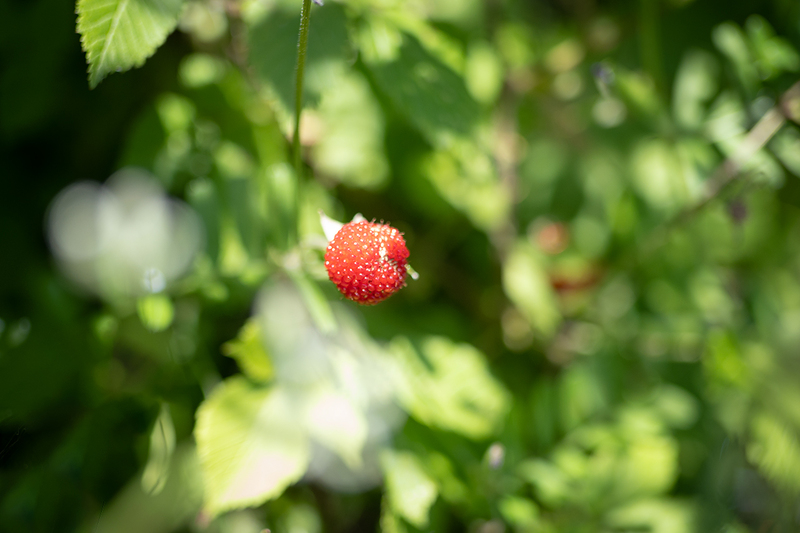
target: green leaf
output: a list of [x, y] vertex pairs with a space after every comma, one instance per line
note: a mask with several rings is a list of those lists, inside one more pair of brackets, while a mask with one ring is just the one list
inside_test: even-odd
[[143, 325], [151, 332], [159, 332], [165, 330], [171, 325], [174, 318], [174, 307], [172, 301], [167, 295], [161, 294], [151, 294], [138, 299], [137, 304], [137, 309], [138, 315]]
[[533, 501], [527, 498], [512, 496], [507, 496], [499, 502], [498, 507], [502, 516], [510, 523], [522, 529], [529, 528], [527, 529], [535, 528], [539, 523], [539, 509]]
[[520, 464], [518, 468], [519, 473], [522, 478], [532, 484], [536, 490], [536, 494], [539, 500], [548, 505], [555, 506], [563, 505], [570, 497], [570, 491], [569, 480], [563, 472], [549, 461], [538, 459], [528, 459]]
[[[283, 531], [295, 533], [320, 533], [323, 531], [322, 520], [318, 511], [314, 506], [302, 503], [292, 502], [291, 506], [286, 512], [278, 524], [277, 531]], [[237, 529], [232, 528], [228, 530], [223, 530], [232, 533], [236, 531], [255, 531], [255, 529], [244, 529], [240, 527]], [[270, 532], [269, 528], [261, 531]]]
[[380, 526], [382, 533], [406, 533], [407, 529], [404, 522], [392, 511], [391, 507], [388, 503], [385, 497], [382, 502], [381, 511]]
[[343, 63], [319, 74], [320, 82], [325, 84], [317, 114], [322, 132], [313, 148], [313, 157], [319, 172], [329, 175], [346, 184], [359, 187], [376, 188], [386, 183], [389, 168], [384, 153], [384, 122], [379, 103], [364, 76], [359, 73], [346, 70]]
[[695, 530], [697, 508], [688, 501], [671, 498], [660, 498], [658, 499], [641, 499], [613, 510], [607, 517], [607, 522], [613, 531], [648, 531], [652, 533], [679, 533]]
[[[294, 109], [294, 75], [297, 57], [297, 37], [300, 18], [299, 13], [291, 13], [281, 10], [274, 10], [269, 16], [259, 20], [249, 28], [248, 36], [249, 44], [249, 61], [258, 77], [269, 83], [285, 110]], [[306, 100], [311, 96], [317, 98], [320, 92], [314, 90], [315, 71], [324, 63], [333, 59], [346, 59], [348, 50], [347, 29], [347, 21], [344, 9], [336, 4], [330, 3], [325, 9], [311, 15], [310, 29], [306, 63], [308, 83], [303, 91]]]
[[681, 168], [680, 163], [674, 148], [668, 142], [658, 139], [647, 139], [639, 142], [632, 151], [630, 162], [634, 188], [655, 212], [671, 213], [683, 207], [691, 200], [689, 188]]
[[462, 78], [432, 55], [419, 44], [416, 39], [407, 35], [395, 61], [367, 65], [377, 85], [389, 98], [397, 109], [409, 118], [410, 122], [435, 144], [441, 145], [444, 140], [456, 135], [470, 135], [479, 115], [479, 106], [471, 97]]
[[770, 79], [785, 71], [796, 72], [800, 67], [800, 57], [797, 52], [788, 41], [775, 35], [774, 30], [764, 18], [758, 15], [752, 15], [747, 19], [746, 28], [752, 50], [762, 79]]
[[742, 85], [750, 94], [754, 94], [759, 84], [759, 76], [755, 61], [744, 34], [739, 26], [731, 22], [726, 22], [716, 27], [712, 34], [712, 39], [715, 45], [727, 58], [731, 62]]
[[683, 389], [673, 385], [668, 384], [664, 384], [654, 391], [653, 396], [653, 403], [664, 421], [671, 426], [680, 429], [686, 429], [692, 426], [696, 422], [699, 415], [700, 408], [696, 398]]
[[628, 107], [635, 111], [645, 120], [657, 121], [662, 115], [664, 111], [654, 84], [651, 78], [637, 72], [631, 72], [621, 68], [616, 68], [614, 72], [615, 86], [619, 92], [619, 95]]
[[444, 337], [430, 337], [423, 340], [420, 353], [405, 337], [393, 340], [392, 347], [399, 360], [402, 371], [400, 391], [401, 402], [410, 413], [422, 423], [457, 432], [471, 438], [478, 439], [488, 437], [500, 423], [509, 406], [509, 395], [500, 383], [490, 374], [482, 354], [469, 344], [456, 344]]
[[418, 528], [423, 528], [428, 525], [430, 508], [438, 496], [438, 489], [435, 483], [426, 473], [417, 457], [409, 452], [386, 450], [380, 456], [381, 466], [385, 476], [386, 494], [391, 509], [397, 514]]
[[[629, 435], [630, 441], [623, 460], [619, 465], [615, 478], [619, 486], [617, 490], [622, 495], [639, 496], [654, 495], [666, 492], [673, 486], [678, 476], [678, 446], [676, 441], [670, 437], [662, 435], [648, 435], [644, 434], [633, 437]], [[637, 432], [638, 428], [633, 428], [631, 432]]]
[[549, 337], [554, 334], [562, 319], [557, 300], [549, 282], [542, 260], [532, 246], [526, 242], [520, 241], [514, 248], [505, 262], [503, 270], [503, 286], [508, 297], [519, 309], [532, 326], [544, 336]]
[[219, 253], [220, 243], [220, 229], [219, 225], [220, 205], [219, 193], [216, 185], [209, 178], [198, 178], [188, 184], [186, 192], [188, 202], [199, 215], [202, 221], [206, 240], [206, 252], [212, 261], [216, 262]]
[[176, 439], [175, 430], [168, 406], [163, 404], [150, 436], [150, 447], [148, 461], [141, 477], [142, 490], [149, 495], [159, 494], [165, 487], [168, 477], [172, 456], [175, 449]]
[[245, 375], [256, 382], [266, 382], [273, 378], [274, 371], [273, 366], [268, 354], [264, 347], [261, 335], [261, 329], [258, 321], [250, 318], [241, 329], [236, 339], [225, 343], [222, 347], [223, 354], [236, 360], [240, 368]]
[[318, 285], [305, 276], [300, 274], [291, 274], [291, 277], [299, 291], [304, 303], [316, 326], [322, 333], [328, 334], [333, 333], [337, 330], [338, 326], [329, 302], [325, 297]]
[[282, 494], [285, 489], [303, 476], [309, 463], [309, 443], [303, 427], [297, 423], [297, 415], [286, 391], [276, 387], [269, 388], [254, 386], [244, 378], [235, 377], [224, 381], [198, 409], [195, 434], [205, 487], [205, 508], [212, 516], [231, 509], [258, 505]]
[[794, 428], [770, 412], [762, 412], [754, 417], [751, 427], [752, 439], [747, 446], [747, 456], [750, 461], [758, 466], [760, 471], [777, 485], [793, 494], [800, 494], [800, 445]]
[[79, 0], [77, 6], [78, 17], [77, 30], [81, 35], [81, 40], [89, 65], [89, 84], [92, 89], [109, 73], [141, 66], [166, 39], [176, 26], [183, 4], [183, 0]]
[[311, 435], [314, 439], [337, 453], [346, 465], [353, 470], [358, 470], [362, 468], [362, 452], [367, 439], [368, 427], [366, 418], [361, 410], [353, 401], [330, 386], [323, 386], [310, 391], [305, 400], [305, 421]]
[[695, 50], [687, 53], [683, 59], [676, 74], [674, 87], [673, 108], [676, 121], [682, 126], [691, 129], [696, 129], [701, 126], [706, 114], [706, 106], [708, 101], [718, 91], [718, 79], [719, 66], [714, 56], [707, 52]]
[[476, 143], [462, 138], [453, 138], [448, 143], [448, 148], [433, 152], [424, 159], [423, 170], [441, 196], [456, 208], [465, 213], [474, 225], [488, 233], [500, 227], [507, 218], [511, 203], [510, 194], [500, 181], [490, 154]]
[[90, 531], [94, 533], [139, 533], [145, 531], [149, 533], [167, 533], [188, 527], [196, 517], [202, 502], [202, 488], [199, 477], [197, 456], [193, 445], [185, 443], [177, 446], [169, 461], [163, 489], [156, 494], [150, 493], [144, 488], [139, 480], [133, 479], [117, 493], [113, 500], [102, 507], [97, 517], [87, 522], [81, 530]]

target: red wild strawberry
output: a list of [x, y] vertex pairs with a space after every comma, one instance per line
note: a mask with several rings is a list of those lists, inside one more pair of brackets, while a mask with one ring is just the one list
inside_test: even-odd
[[387, 298], [405, 285], [405, 280], [408, 269], [407, 260], [409, 253], [402, 235], [398, 230], [388, 225], [360, 220], [356, 220], [342, 226], [328, 244], [325, 256], [325, 265], [330, 279], [344, 296], [360, 304], [373, 305]]

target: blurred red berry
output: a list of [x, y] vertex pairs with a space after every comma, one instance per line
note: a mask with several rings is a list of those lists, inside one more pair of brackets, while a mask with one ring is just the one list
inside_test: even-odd
[[345, 224], [328, 244], [325, 256], [325, 265], [330, 279], [344, 296], [360, 304], [369, 305], [375, 304], [387, 298], [404, 286], [407, 272], [407, 260], [409, 253], [402, 235], [398, 230], [390, 226], [361, 220]]
[[546, 253], [550, 255], [555, 255], [559, 254], [565, 250], [569, 244], [570, 237], [568, 228], [563, 224], [556, 222], [551, 222], [543, 226], [536, 235], [536, 241], [540, 248]]

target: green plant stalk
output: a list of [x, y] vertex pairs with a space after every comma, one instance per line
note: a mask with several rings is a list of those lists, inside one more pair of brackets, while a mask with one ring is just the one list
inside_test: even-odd
[[301, 214], [301, 196], [303, 176], [302, 171], [302, 158], [300, 138], [300, 122], [303, 103], [303, 86], [305, 65], [307, 54], [310, 18], [311, 0], [303, 0], [298, 40], [298, 49], [295, 84], [295, 115], [293, 139], [293, 148], [294, 166], [296, 178], [295, 197], [295, 222], [291, 238], [292, 244], [297, 244], [299, 237], [299, 230]]
[[661, 62], [661, 56], [659, 18], [659, 0], [640, 0], [640, 10], [639, 15], [640, 21], [639, 32], [642, 63], [645, 70], [652, 78], [660, 97], [665, 98], [664, 78]]
[[299, 32], [297, 64], [295, 86], [295, 116], [293, 142], [294, 161], [295, 167], [298, 177], [300, 176], [302, 162], [300, 142], [300, 122], [303, 100], [303, 88], [305, 64], [307, 55], [310, 15], [311, 0], [303, 0]]

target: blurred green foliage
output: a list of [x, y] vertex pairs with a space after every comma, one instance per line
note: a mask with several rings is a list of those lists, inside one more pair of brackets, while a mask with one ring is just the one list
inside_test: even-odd
[[[291, 149], [300, 0], [12, 0], [0, 4], [0, 224], [3, 228], [0, 297], [0, 531], [292, 533], [394, 532], [788, 532], [800, 529], [800, 359], [800, 4], [787, 0], [622, 0], [569, 2], [557, 0], [331, 0], [312, 9], [300, 134], [303, 166], [293, 167]], [[388, 221], [404, 232], [418, 278], [384, 304], [363, 308], [343, 299], [326, 277], [320, 211], [343, 222], [357, 214]]]

